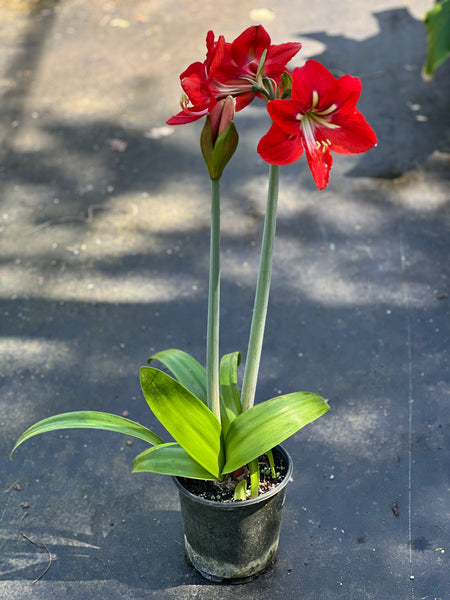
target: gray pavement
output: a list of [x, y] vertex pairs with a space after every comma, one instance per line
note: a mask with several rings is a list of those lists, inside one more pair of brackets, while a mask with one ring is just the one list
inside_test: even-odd
[[[70, 0], [58, 4], [40, 3], [33, 14], [10, 9], [14, 2], [0, 2], [0, 459], [0, 598], [7, 600], [223, 599], [394, 600], [449, 600], [450, 587], [449, 241], [449, 63], [440, 68], [431, 84], [423, 83], [419, 72], [425, 59], [425, 34], [421, 17], [432, 3], [427, 0], [365, 2], [361, 0], [282, 0], [255, 14], [262, 4], [244, 0], [219, 3], [163, 0], [129, 2]], [[293, 65], [314, 56], [337, 75], [349, 72], [364, 81], [360, 108], [378, 135], [379, 147], [363, 156], [336, 157], [328, 189], [317, 192], [305, 161], [283, 168], [272, 293], [259, 386], [259, 399], [303, 388], [329, 397], [332, 411], [284, 444], [294, 458], [294, 480], [288, 487], [278, 559], [273, 569], [246, 586], [219, 586], [205, 581], [185, 563], [179, 503], [170, 478], [128, 472], [131, 460], [145, 446], [111, 433], [79, 431], [47, 434], [25, 444], [11, 464], [7, 456], [17, 436], [34, 421], [62, 411], [89, 409], [123, 414], [159, 431], [139, 390], [138, 369], [153, 352], [171, 347], [183, 348], [204, 362], [209, 231], [209, 182], [198, 149], [199, 123], [169, 130], [164, 120], [178, 109], [178, 75], [190, 62], [203, 59], [205, 32], [211, 28], [231, 39], [258, 21], [265, 25], [275, 43], [300, 40], [304, 46]], [[263, 218], [267, 169], [254, 150], [268, 123], [262, 104], [237, 115], [240, 146], [223, 178], [222, 353], [246, 349]], [[36, 583], [48, 563], [48, 552], [25, 539], [18, 530], [49, 548], [53, 558], [49, 571]]]

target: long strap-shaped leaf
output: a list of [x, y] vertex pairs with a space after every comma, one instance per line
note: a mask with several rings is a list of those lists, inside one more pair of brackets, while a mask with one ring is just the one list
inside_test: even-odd
[[123, 417], [107, 413], [92, 411], [77, 411], [57, 415], [47, 418], [36, 423], [26, 430], [17, 440], [11, 453], [11, 459], [14, 452], [20, 444], [32, 437], [42, 433], [62, 429], [82, 428], [114, 431], [120, 433], [139, 438], [153, 445], [161, 444], [165, 442], [150, 430], [141, 425]]
[[177, 381], [165, 373], [152, 367], [142, 367], [140, 371], [141, 386], [145, 397], [153, 413], [174, 438], [186, 451], [190, 456], [217, 479], [220, 475], [223, 460], [221, 444], [221, 427], [219, 421], [203, 402]]
[[131, 471], [134, 473], [141, 472], [151, 472], [168, 475], [206, 480], [215, 480], [216, 477], [204, 469], [193, 459], [188, 454], [178, 443], [169, 443], [156, 446], [148, 449], [136, 456], [132, 463]]
[[177, 349], [170, 349], [158, 353], [152, 356], [149, 360], [149, 365], [152, 360], [157, 360], [163, 364], [171, 371], [175, 378], [191, 392], [195, 396], [199, 398], [202, 402], [207, 403], [206, 374], [205, 368], [195, 359], [187, 353]]
[[241, 356], [239, 351], [223, 356], [220, 366], [221, 405], [221, 419], [223, 434], [226, 435], [231, 423], [242, 411], [242, 409], [237, 381], [237, 368], [240, 364]]
[[306, 392], [297, 392], [290, 394], [276, 397], [257, 405], [242, 413], [232, 422], [225, 440], [225, 447], [226, 463], [223, 469], [222, 474], [234, 471], [250, 461], [258, 457], [282, 442], [301, 428], [316, 419], [327, 411], [329, 407], [325, 400], [318, 395]]

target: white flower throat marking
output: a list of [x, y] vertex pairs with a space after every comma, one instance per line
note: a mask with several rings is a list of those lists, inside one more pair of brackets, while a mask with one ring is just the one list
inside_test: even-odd
[[312, 101], [310, 110], [303, 114], [299, 112], [296, 116], [296, 119], [300, 122], [306, 144], [310, 152], [316, 151], [321, 149], [325, 153], [330, 147], [332, 142], [328, 139], [320, 141], [316, 139], [315, 131], [319, 126], [328, 128], [329, 129], [336, 129], [341, 127], [334, 123], [330, 122], [329, 117], [337, 109], [337, 105], [333, 104], [324, 110], [316, 111], [319, 101], [318, 91], [314, 90], [312, 96]]

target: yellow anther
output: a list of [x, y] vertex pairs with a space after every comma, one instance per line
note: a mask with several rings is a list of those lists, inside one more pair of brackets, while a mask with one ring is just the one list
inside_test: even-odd
[[316, 145], [316, 149], [318, 150], [322, 150], [323, 153], [327, 152], [331, 143], [332, 142], [328, 139], [324, 141], [315, 140]]

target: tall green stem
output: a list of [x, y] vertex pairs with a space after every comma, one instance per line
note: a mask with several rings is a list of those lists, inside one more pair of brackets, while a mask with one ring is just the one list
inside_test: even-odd
[[272, 267], [273, 250], [276, 227], [276, 221], [278, 194], [279, 172], [279, 166], [271, 165], [269, 175], [269, 185], [265, 219], [259, 270], [252, 321], [245, 368], [241, 400], [243, 410], [247, 410], [253, 406], [254, 402], [261, 355], [269, 297]]
[[219, 179], [211, 181], [211, 221], [210, 244], [209, 286], [208, 303], [207, 342], [206, 370], [207, 372], [207, 402], [210, 409], [220, 421], [219, 369], [219, 330], [220, 308], [220, 202]]

